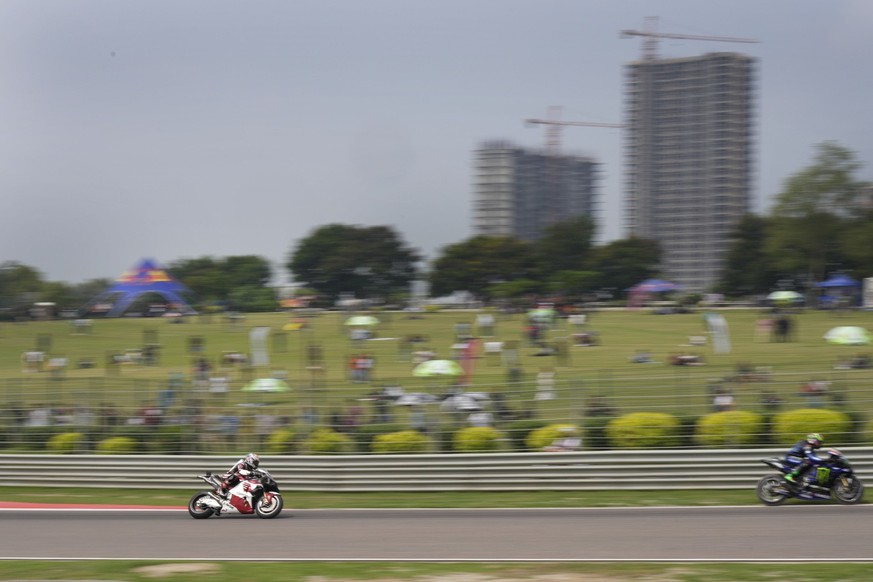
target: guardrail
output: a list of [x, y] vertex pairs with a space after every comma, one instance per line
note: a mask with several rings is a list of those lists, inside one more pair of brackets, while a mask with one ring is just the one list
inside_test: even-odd
[[[273, 474], [283, 490], [338, 492], [389, 491], [548, 490], [639, 490], [738, 489], [753, 488], [759, 478], [770, 471], [759, 459], [785, 454], [783, 449], [602, 451], [570, 453], [517, 453], [495, 454], [318, 456], [262, 456], [262, 466]], [[236, 457], [199, 456], [21, 455], [0, 455], [0, 484], [19, 486], [151, 488], [198, 488], [203, 484], [194, 476], [208, 471], [223, 472], [236, 461]], [[844, 448], [844, 452], [863, 481], [873, 483], [873, 448]]]

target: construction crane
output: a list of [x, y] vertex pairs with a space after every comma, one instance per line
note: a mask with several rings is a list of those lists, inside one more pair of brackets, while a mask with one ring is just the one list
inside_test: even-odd
[[614, 128], [625, 128], [627, 124], [575, 121], [564, 121], [560, 119], [562, 110], [561, 106], [549, 106], [546, 119], [525, 119], [524, 122], [527, 126], [536, 125], [546, 125], [546, 137], [545, 139], [546, 151], [549, 155], [555, 156], [560, 154], [561, 148], [561, 131], [564, 126], [580, 126]]
[[662, 38], [671, 39], [703, 40], [710, 41], [745, 43], [758, 43], [758, 40], [745, 38], [728, 37], [701, 35], [693, 35], [657, 32], [658, 17], [646, 17], [644, 26], [644, 30], [620, 30], [620, 37], [625, 38], [637, 36], [644, 38], [642, 49], [642, 59], [645, 61], [652, 61], [657, 59], [657, 41]]

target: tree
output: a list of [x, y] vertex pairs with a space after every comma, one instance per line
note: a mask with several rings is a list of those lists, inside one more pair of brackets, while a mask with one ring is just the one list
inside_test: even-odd
[[42, 274], [34, 268], [15, 261], [6, 261], [0, 265], [0, 308], [18, 308], [31, 303], [39, 299], [39, 294], [44, 285]]
[[661, 256], [659, 244], [655, 241], [634, 237], [626, 239], [616, 240], [596, 249], [592, 258], [592, 270], [601, 273], [600, 283], [603, 288], [614, 289], [621, 292], [638, 283], [657, 274]]
[[772, 220], [766, 217], [748, 214], [740, 221], [732, 234], [732, 243], [726, 255], [726, 260], [719, 285], [719, 291], [729, 295], [744, 295], [767, 292], [778, 278], [777, 272], [773, 269], [765, 251], [766, 241]]
[[[536, 279], [534, 247], [530, 244], [511, 237], [484, 236], [480, 235], [446, 247], [442, 250], [440, 255], [433, 261], [429, 279], [432, 294], [438, 296], [461, 290], [488, 297], [491, 289], [503, 294], [511, 288], [498, 284], [519, 280]], [[522, 287], [528, 291], [530, 285], [526, 283]], [[512, 285], [511, 290], [520, 288]]]
[[846, 221], [858, 217], [862, 211], [861, 198], [871, 184], [854, 179], [854, 174], [862, 165], [855, 160], [854, 153], [834, 142], [825, 142], [816, 146], [816, 154], [812, 164], [787, 179], [782, 191], [778, 195], [771, 213], [774, 222], [767, 248], [770, 257], [776, 267], [791, 273], [804, 273], [808, 282], [820, 280], [825, 276], [829, 264], [841, 264], [845, 258], [839, 244], [841, 228]]
[[344, 292], [354, 293], [357, 298], [388, 298], [393, 294], [406, 293], [411, 282], [417, 276], [417, 264], [421, 259], [418, 252], [407, 246], [395, 230], [387, 226], [364, 227], [340, 224], [329, 224], [316, 229], [306, 237], [300, 240], [290, 254], [286, 266], [296, 281], [303, 283], [321, 293], [337, 299]]
[[[273, 290], [269, 288], [272, 272], [269, 262], [264, 258], [252, 255], [243, 255], [216, 259], [208, 256], [192, 259], [185, 259], [169, 264], [167, 270], [190, 290], [198, 298], [199, 303], [234, 303], [234, 309], [262, 311], [265, 297], [270, 296], [275, 297]], [[257, 304], [239, 303], [238, 298], [258, 296]], [[236, 292], [237, 301], [231, 302], [231, 295]], [[249, 289], [244, 293], [239, 293], [239, 289]]]
[[578, 216], [565, 221], [552, 224], [546, 228], [543, 235], [535, 244], [540, 266], [544, 271], [548, 275], [562, 271], [584, 271], [589, 263], [593, 240], [596, 230], [593, 220], [587, 216]]

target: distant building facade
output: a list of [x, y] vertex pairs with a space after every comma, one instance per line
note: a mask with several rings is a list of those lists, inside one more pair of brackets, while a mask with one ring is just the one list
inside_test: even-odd
[[511, 236], [524, 240], [535, 240], [541, 237], [546, 227], [554, 223], [583, 215], [594, 217], [598, 163], [586, 156], [550, 155], [543, 151], [525, 149], [506, 141], [483, 142], [475, 152], [474, 168], [473, 227], [474, 235]]
[[690, 291], [708, 291], [717, 281], [724, 264], [732, 230], [751, 207], [754, 110], [755, 97], [754, 58], [734, 53], [713, 53], [697, 57], [633, 62], [626, 66], [626, 227], [628, 235], [659, 241], [663, 258], [662, 275]]

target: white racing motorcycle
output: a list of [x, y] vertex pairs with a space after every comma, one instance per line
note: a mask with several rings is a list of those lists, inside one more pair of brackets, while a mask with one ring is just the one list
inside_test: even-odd
[[213, 487], [211, 491], [200, 491], [191, 497], [188, 504], [189, 515], [196, 519], [204, 519], [224, 513], [256, 514], [259, 518], [268, 519], [276, 517], [282, 511], [284, 503], [277, 484], [268, 471], [257, 469], [243, 476], [239, 483], [230, 489], [225, 498], [218, 494], [221, 483], [219, 478], [210, 472], [196, 477]]

